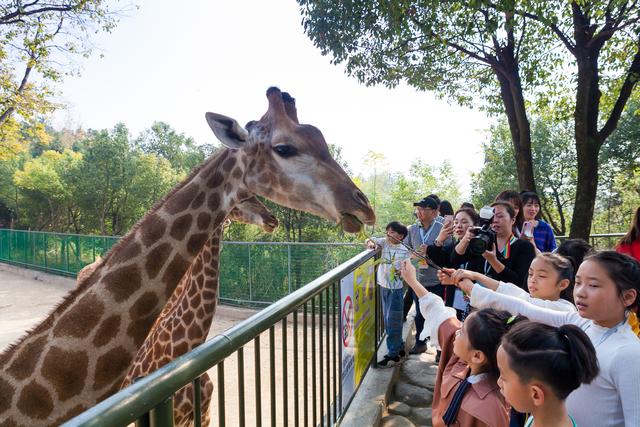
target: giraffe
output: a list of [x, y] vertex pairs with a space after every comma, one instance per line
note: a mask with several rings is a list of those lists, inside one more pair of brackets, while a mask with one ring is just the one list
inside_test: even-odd
[[[220, 243], [223, 227], [219, 227], [209, 239], [163, 309], [142, 346], [138, 351], [133, 364], [123, 382], [122, 388], [127, 387], [136, 378], [148, 375], [172, 360], [191, 350], [204, 342], [211, 326], [217, 304], [219, 281], [219, 257], [221, 249]], [[257, 198], [253, 197], [235, 206], [227, 219], [258, 225], [268, 232], [272, 232], [277, 226], [277, 220]], [[190, 383], [174, 395], [174, 426], [188, 426], [193, 424], [193, 389]], [[201, 375], [202, 425], [209, 425], [209, 406], [213, 385], [207, 373]]]
[[211, 156], [165, 196], [112, 248], [89, 276], [66, 296], [41, 323], [0, 354], [0, 426], [58, 425], [114, 393], [121, 384], [139, 348], [166, 302], [208, 239], [221, 224], [235, 205], [255, 194], [291, 208], [302, 210], [341, 224], [346, 232], [358, 232], [364, 224], [374, 224], [375, 215], [367, 199], [331, 156], [321, 132], [313, 126], [299, 123], [288, 115], [293, 100], [273, 86], [267, 90], [268, 109], [260, 120], [249, 122], [245, 129], [234, 119], [215, 113], [206, 113], [205, 118], [216, 136], [227, 148]]

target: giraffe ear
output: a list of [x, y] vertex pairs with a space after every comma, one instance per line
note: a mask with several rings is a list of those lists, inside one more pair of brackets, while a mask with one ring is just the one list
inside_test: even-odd
[[248, 135], [247, 131], [235, 120], [226, 116], [214, 113], [207, 112], [205, 116], [208, 123], [213, 132], [222, 144], [230, 148], [241, 148], [246, 141], [247, 141]]

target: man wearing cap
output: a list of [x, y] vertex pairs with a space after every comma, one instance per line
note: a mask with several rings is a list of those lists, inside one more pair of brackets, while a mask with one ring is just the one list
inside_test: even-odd
[[[444, 242], [435, 242], [443, 226], [442, 222], [437, 220], [438, 216], [438, 202], [431, 197], [426, 197], [421, 200], [413, 204], [416, 208], [415, 212], [417, 219], [416, 223], [408, 227], [408, 234], [405, 241], [412, 249], [424, 255], [426, 251], [427, 246], [435, 244], [439, 246], [449, 243], [449, 238]], [[427, 268], [427, 264], [423, 261], [419, 264], [418, 273], [418, 281], [426, 288], [430, 291], [442, 297], [443, 291], [436, 274], [436, 270], [432, 268]], [[421, 337], [424, 323], [424, 319], [420, 311], [418, 299], [411, 289], [407, 289], [412, 295], [416, 310], [415, 322], [416, 328], [416, 341], [414, 346], [410, 351], [411, 354], [416, 354], [423, 353], [427, 348], [427, 341], [428, 337]]]

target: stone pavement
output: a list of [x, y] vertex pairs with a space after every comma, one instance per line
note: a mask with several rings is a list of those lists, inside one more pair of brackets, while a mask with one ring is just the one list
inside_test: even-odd
[[378, 425], [382, 427], [432, 427], [431, 407], [438, 365], [435, 361], [436, 349], [430, 345], [425, 353], [417, 355], [408, 354], [415, 342], [415, 328], [414, 323], [415, 309], [413, 305], [403, 326], [403, 334], [407, 355], [398, 367], [394, 368], [400, 372], [394, 376], [395, 382], [390, 386], [391, 390], [386, 408]]
[[393, 427], [432, 426], [431, 417], [431, 406], [436, 378], [437, 368], [435, 361], [436, 348], [430, 347], [428, 351], [419, 355], [408, 355], [400, 367], [400, 372], [397, 380], [393, 387], [393, 391], [387, 407], [387, 412], [380, 421], [380, 427]]

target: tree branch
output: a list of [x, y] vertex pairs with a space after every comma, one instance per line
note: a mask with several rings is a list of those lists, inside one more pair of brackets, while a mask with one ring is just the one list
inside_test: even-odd
[[[575, 54], [575, 46], [571, 42], [569, 38], [561, 31], [557, 25], [535, 14], [528, 12], [518, 10], [514, 8], [513, 13], [523, 17], [528, 18], [540, 23], [545, 26], [547, 26], [552, 32], [558, 36], [558, 37], [569, 51], [573, 54]], [[488, 5], [498, 11], [502, 11], [502, 8], [500, 8], [494, 4], [490, 3]]]
[[640, 39], [639, 37], [637, 49], [632, 62], [613, 108], [603, 128], [598, 133], [598, 137], [600, 145], [607, 139], [616, 128], [621, 115], [634, 87], [640, 79]]
[[51, 6], [34, 9], [27, 11], [26, 8], [33, 5], [38, 2], [33, 2], [33, 3], [25, 5], [13, 12], [0, 16], [0, 25], [8, 24], [13, 20], [20, 17], [29, 16], [41, 13], [52, 12], [66, 12], [74, 10], [78, 8], [79, 6], [85, 2], [80, 2], [80, 3], [61, 6]]

